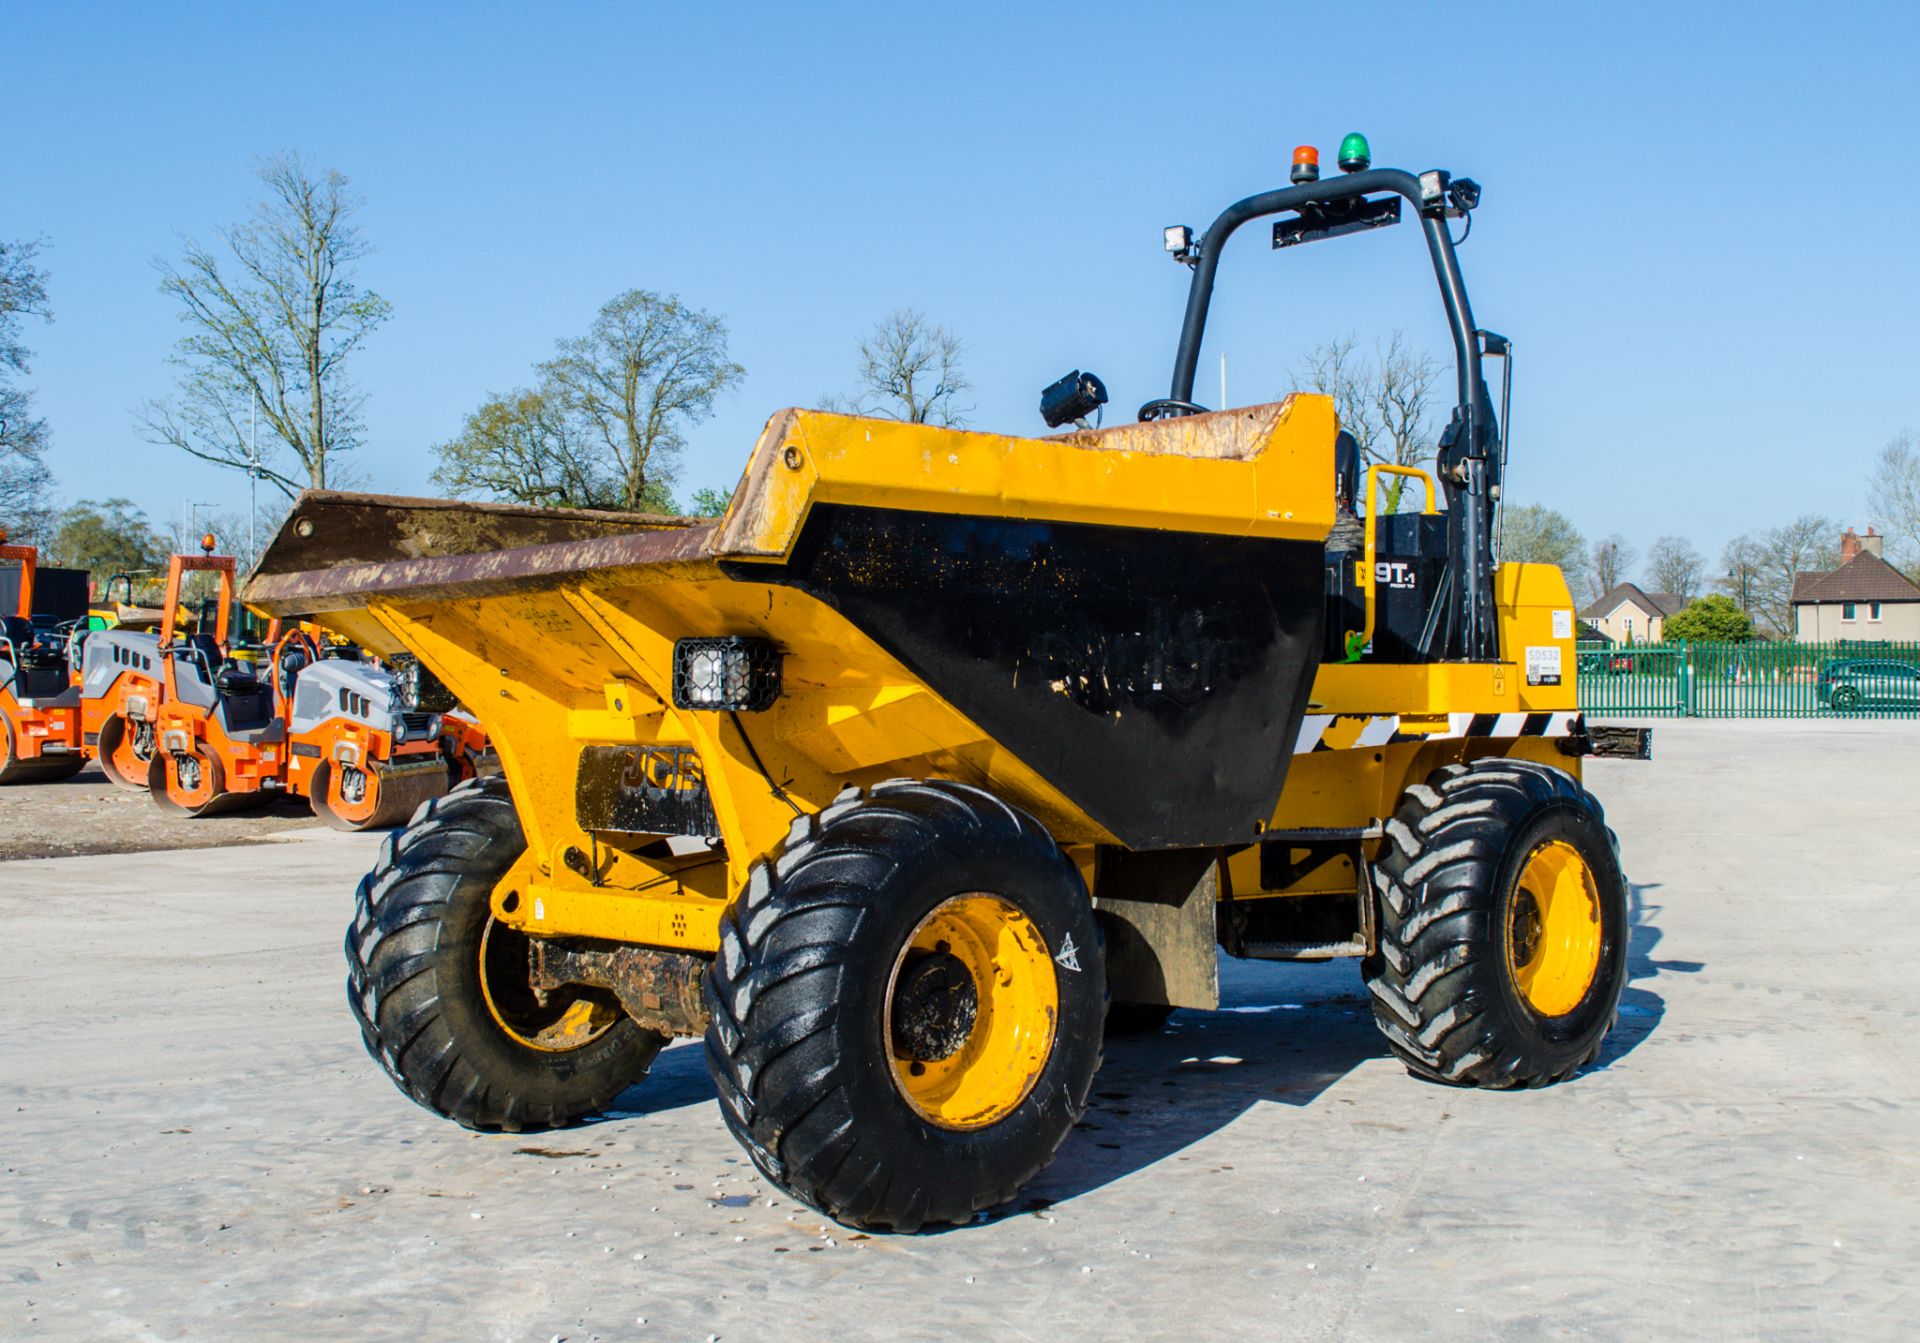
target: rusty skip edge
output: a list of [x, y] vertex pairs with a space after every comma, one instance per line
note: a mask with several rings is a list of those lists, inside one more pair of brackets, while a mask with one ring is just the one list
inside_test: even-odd
[[[711, 564], [713, 524], [653, 525], [646, 530], [458, 554], [418, 556], [283, 569], [288, 531], [306, 515], [298, 508], [252, 574], [241, 593], [242, 601], [278, 618], [359, 608], [377, 600], [447, 601], [560, 585], [578, 574], [614, 569]], [[618, 518], [588, 515], [589, 525], [611, 524]]]

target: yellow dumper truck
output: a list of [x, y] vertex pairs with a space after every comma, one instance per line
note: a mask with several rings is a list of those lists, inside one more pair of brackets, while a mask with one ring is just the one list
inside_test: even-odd
[[[1557, 1082], [1594, 1060], [1614, 1018], [1628, 947], [1626, 884], [1599, 804], [1579, 782], [1584, 756], [1645, 753], [1644, 737], [1586, 727], [1575, 710], [1573, 602], [1557, 568], [1498, 562], [1494, 537], [1504, 448], [1481, 362], [1508, 345], [1474, 325], [1448, 226], [1479, 202], [1472, 182], [1360, 165], [1237, 202], [1203, 235], [1168, 229], [1167, 246], [1193, 275], [1170, 395], [1144, 405], [1137, 423], [1084, 428], [1105, 388], [1082, 373], [1049, 387], [1042, 409], [1060, 434], [1020, 438], [795, 409], [769, 420], [724, 517], [708, 521], [313, 492], [302, 497], [243, 594], [258, 609], [319, 620], [375, 651], [412, 653], [474, 710], [503, 768], [427, 804], [383, 848], [348, 931], [349, 996], [368, 1048], [409, 1097], [465, 1126], [511, 1130], [563, 1125], [611, 1104], [674, 1035], [702, 1035], [727, 1124], [770, 1180], [846, 1224], [900, 1230], [961, 1221], [1010, 1198], [1053, 1154], [1084, 1110], [1108, 1025], [1217, 1005], [1216, 952], [1270, 959], [1360, 958], [1386, 1040], [1413, 1073], [1448, 1083], [1508, 1088]], [[1212, 412], [1193, 402], [1194, 373], [1221, 250], [1242, 224], [1271, 218], [1277, 247], [1395, 223], [1406, 205], [1424, 235], [1453, 335], [1459, 399], [1431, 472], [1405, 471], [1425, 510], [1387, 513], [1325, 396]]]

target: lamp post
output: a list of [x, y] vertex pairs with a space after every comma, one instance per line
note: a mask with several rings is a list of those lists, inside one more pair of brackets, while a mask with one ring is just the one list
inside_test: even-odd
[[248, 546], [249, 561], [257, 557], [256, 537], [257, 515], [257, 483], [259, 475], [259, 461], [255, 439], [255, 426], [258, 398], [257, 390], [251, 395], [249, 418], [249, 450], [248, 471], [250, 486], [250, 500]]

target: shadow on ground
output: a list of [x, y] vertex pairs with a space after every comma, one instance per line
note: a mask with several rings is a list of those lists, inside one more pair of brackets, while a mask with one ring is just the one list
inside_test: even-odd
[[1631, 884], [1629, 890], [1629, 917], [1631, 929], [1627, 965], [1628, 983], [1621, 997], [1617, 1022], [1607, 1039], [1592, 1070], [1604, 1070], [1636, 1048], [1657, 1029], [1666, 1012], [1665, 998], [1650, 984], [1664, 974], [1694, 974], [1704, 968], [1703, 961], [1655, 960], [1653, 953], [1663, 935], [1656, 919], [1663, 907], [1649, 899], [1649, 893], [1660, 890], [1660, 883]]
[[[1355, 962], [1318, 965], [1238, 962], [1222, 957], [1222, 1009], [1214, 1012], [1181, 1011], [1162, 1032], [1109, 1040], [1087, 1113], [1056, 1158], [1001, 1215], [1031, 1212], [1080, 1196], [1165, 1160], [1224, 1128], [1258, 1103], [1308, 1107], [1348, 1073], [1369, 1060], [1389, 1058]], [[1660, 906], [1648, 898], [1657, 883], [1630, 888], [1629, 984], [1622, 996], [1619, 1019], [1592, 1071], [1604, 1070], [1647, 1040], [1663, 1019], [1666, 1003], [1650, 983], [1663, 974], [1698, 972], [1701, 962], [1655, 960]], [[646, 1082], [628, 1090], [595, 1123], [615, 1122], [715, 1100], [700, 1042], [688, 1040], [662, 1052]], [[1408, 1085], [1435, 1085], [1409, 1078]]]
[[[1215, 1013], [1177, 1012], [1165, 1033], [1110, 1041], [1088, 1113], [1053, 1164], [1034, 1181], [1008, 1212], [1030, 1211], [1081, 1195], [1166, 1159], [1223, 1128], [1258, 1103], [1309, 1106], [1340, 1079], [1367, 1060], [1389, 1057], [1372, 1017], [1370, 1001], [1352, 961], [1338, 966], [1268, 965], [1223, 960], [1223, 1009]], [[1628, 976], [1618, 1019], [1590, 1073], [1604, 1070], [1648, 1039], [1665, 1015], [1665, 1001], [1650, 983], [1663, 974], [1696, 973], [1702, 963], [1654, 959], [1660, 906], [1647, 898], [1658, 884], [1630, 886]], [[1441, 1085], [1408, 1077], [1408, 1085]]]

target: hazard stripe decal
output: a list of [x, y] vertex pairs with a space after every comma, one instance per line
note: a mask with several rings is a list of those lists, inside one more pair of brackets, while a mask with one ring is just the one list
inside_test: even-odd
[[1449, 713], [1446, 729], [1403, 732], [1398, 715], [1309, 715], [1304, 718], [1293, 753], [1368, 748], [1388, 744], [1467, 738], [1561, 737], [1570, 735], [1577, 711], [1491, 714]]

